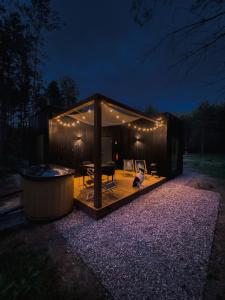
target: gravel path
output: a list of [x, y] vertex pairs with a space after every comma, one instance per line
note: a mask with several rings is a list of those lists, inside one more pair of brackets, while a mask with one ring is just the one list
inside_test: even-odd
[[179, 177], [144, 195], [102, 219], [96, 222], [80, 211], [74, 213], [56, 223], [56, 227], [63, 234], [72, 250], [80, 255], [84, 261], [93, 271], [97, 277], [108, 290], [114, 299], [164, 299], [201, 299], [206, 276], [207, 266], [211, 249], [220, 195], [214, 192], [195, 189], [186, 185], [194, 175], [190, 173]]

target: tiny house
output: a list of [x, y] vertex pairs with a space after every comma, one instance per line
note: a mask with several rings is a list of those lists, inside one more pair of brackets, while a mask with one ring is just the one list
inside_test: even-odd
[[[49, 120], [49, 162], [65, 166], [74, 169], [74, 199], [77, 206], [96, 218], [100, 217], [128, 202], [140, 195], [158, 186], [167, 180], [182, 173], [183, 163], [182, 159], [183, 151], [183, 137], [182, 122], [174, 116], [168, 113], [161, 113], [153, 116], [149, 116], [126, 105], [99, 94], [96, 94], [79, 102], [73, 107], [55, 116]], [[133, 186], [134, 177], [142, 170], [144, 179], [139, 187]]]

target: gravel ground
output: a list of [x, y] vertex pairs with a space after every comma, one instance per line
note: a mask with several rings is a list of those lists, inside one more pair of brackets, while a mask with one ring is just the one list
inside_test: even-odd
[[67, 217], [55, 223], [56, 228], [63, 234], [74, 253], [79, 254], [83, 260], [93, 271], [97, 277], [110, 293], [114, 299], [164, 299], [201, 299], [206, 276], [208, 262], [210, 254], [220, 195], [214, 192], [204, 190], [200, 190], [187, 186], [188, 182], [193, 179], [194, 173], [189, 173], [175, 179], [144, 195], [102, 219], [98, 221], [94, 221], [82, 212], [75, 211]]

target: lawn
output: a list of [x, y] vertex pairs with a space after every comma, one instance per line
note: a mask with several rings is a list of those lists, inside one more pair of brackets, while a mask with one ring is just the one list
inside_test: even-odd
[[15, 236], [15, 232], [8, 232], [1, 235], [2, 244], [0, 254], [0, 263], [1, 267], [0, 278], [0, 298], [5, 300], [14, 299], [52, 299], [57, 296], [60, 296], [59, 281], [59, 275], [56, 267], [52, 262], [47, 250], [46, 247], [39, 247], [27, 246], [25, 240]]
[[202, 173], [215, 177], [223, 179], [225, 179], [225, 155], [219, 154], [203, 154], [205, 155], [197, 154], [187, 154], [189, 155], [184, 155], [184, 166], [187, 167], [191, 168]]
[[225, 251], [224, 253], [225, 245], [225, 155], [211, 154], [199, 155], [201, 154], [192, 154], [184, 156], [184, 167], [185, 167], [206, 175], [210, 175], [205, 178], [199, 177], [194, 187], [199, 189], [208, 189], [220, 193], [221, 197], [219, 210], [216, 227], [214, 234], [214, 240], [212, 248], [211, 256], [208, 268], [207, 281], [205, 287], [204, 300], [218, 299], [225, 299]]
[[1, 242], [0, 251], [0, 300], [51, 300], [55, 299], [59, 300], [63, 299], [72, 300], [74, 299], [79, 300], [87, 299], [100, 300], [106, 298], [104, 290], [92, 273], [78, 257], [70, 254], [67, 248], [64, 239], [55, 231], [53, 224], [26, 226], [21, 228], [9, 229], [0, 232], [0, 238]]

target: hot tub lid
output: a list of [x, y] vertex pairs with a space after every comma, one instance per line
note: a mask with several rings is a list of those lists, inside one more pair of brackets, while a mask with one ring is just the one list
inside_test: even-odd
[[73, 175], [75, 170], [61, 166], [50, 164], [42, 164], [40, 165], [34, 165], [22, 170], [20, 172], [22, 176], [28, 178], [38, 180], [43, 180], [52, 178], [56, 178], [64, 176]]

